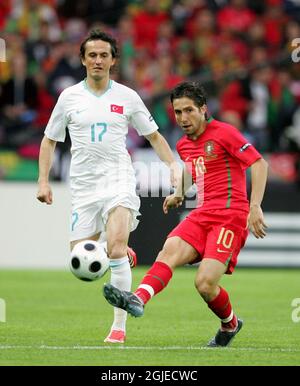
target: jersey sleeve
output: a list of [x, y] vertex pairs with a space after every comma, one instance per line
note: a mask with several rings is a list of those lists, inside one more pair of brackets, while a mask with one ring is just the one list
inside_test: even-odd
[[226, 133], [221, 133], [223, 134], [220, 138], [221, 143], [227, 152], [235, 158], [239, 160], [242, 168], [245, 169], [249, 167], [256, 161], [263, 157], [255, 148], [239, 131], [239, 130], [232, 126], [228, 125], [226, 127]]
[[147, 108], [138, 94], [134, 92], [132, 100], [132, 112], [130, 118], [130, 122], [137, 132], [141, 136], [149, 135], [158, 130], [158, 127], [156, 123]]
[[65, 113], [64, 102], [65, 97], [63, 92], [59, 97], [55, 106], [52, 112], [44, 133], [46, 137], [55, 141], [62, 142], [66, 141], [65, 140], [67, 123], [67, 118]]

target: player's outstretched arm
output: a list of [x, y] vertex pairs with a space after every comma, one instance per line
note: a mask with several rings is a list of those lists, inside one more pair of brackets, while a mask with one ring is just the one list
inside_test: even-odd
[[167, 214], [169, 209], [172, 208], [177, 208], [182, 205], [182, 203], [184, 199], [185, 194], [188, 190], [193, 184], [192, 177], [190, 173], [188, 171], [186, 167], [184, 167], [183, 172], [182, 170], [181, 176], [178, 182], [178, 184], [174, 193], [166, 197], [163, 204], [163, 210], [165, 214]]
[[179, 164], [175, 159], [172, 151], [164, 137], [157, 131], [149, 135], [145, 136], [145, 137], [150, 143], [152, 147], [161, 160], [167, 164], [170, 168], [170, 172], [171, 182], [172, 186], [177, 187], [182, 174], [182, 170]]
[[53, 200], [52, 191], [49, 182], [49, 174], [53, 159], [53, 156], [56, 145], [56, 141], [54, 141], [44, 136], [43, 140], [42, 140], [40, 148], [39, 161], [39, 171], [38, 186], [37, 199], [42, 202], [44, 202], [49, 205], [52, 204]]
[[263, 212], [261, 208], [261, 203], [263, 199], [264, 194], [266, 185], [268, 168], [267, 162], [261, 158], [251, 165], [251, 191], [250, 206], [250, 210], [248, 218], [248, 226], [256, 238], [264, 238], [266, 235], [266, 230], [267, 226], [265, 222]]

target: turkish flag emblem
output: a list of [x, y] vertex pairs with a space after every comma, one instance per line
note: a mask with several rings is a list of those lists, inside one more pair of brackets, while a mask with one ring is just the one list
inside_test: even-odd
[[117, 105], [113, 104], [109, 107], [111, 107], [111, 112], [117, 113], [119, 114], [123, 114], [123, 111], [124, 107], [122, 106]]

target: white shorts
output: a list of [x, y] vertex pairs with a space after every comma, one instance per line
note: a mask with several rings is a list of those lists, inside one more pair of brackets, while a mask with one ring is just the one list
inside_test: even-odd
[[105, 232], [109, 213], [114, 207], [121, 206], [130, 209], [132, 214], [132, 222], [130, 231], [135, 230], [138, 225], [139, 221], [137, 218], [140, 214], [139, 210], [140, 206], [140, 201], [139, 196], [123, 193], [108, 199], [100, 199], [83, 203], [78, 202], [72, 203], [72, 207], [70, 233], [70, 241], [78, 240], [90, 237], [100, 232]]

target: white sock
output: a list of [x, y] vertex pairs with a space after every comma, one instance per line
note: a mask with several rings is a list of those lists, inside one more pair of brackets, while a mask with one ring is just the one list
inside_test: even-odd
[[[130, 265], [128, 260], [128, 256], [117, 259], [110, 259], [111, 278], [110, 283], [117, 288], [121, 290], [130, 291], [132, 282], [132, 275]], [[114, 320], [112, 325], [111, 330], [120, 330], [125, 331], [126, 329], [127, 312], [119, 308], [114, 307]]]

